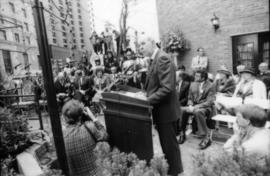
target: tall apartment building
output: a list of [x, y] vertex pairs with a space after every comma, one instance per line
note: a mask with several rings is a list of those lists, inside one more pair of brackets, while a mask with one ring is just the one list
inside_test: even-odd
[[1, 0], [0, 3], [0, 81], [3, 81], [7, 75], [14, 74], [21, 71], [22, 73], [25, 69], [23, 68], [31, 63], [30, 68], [32, 72], [40, 70], [38, 59], [38, 50], [36, 38], [36, 33], [34, 25], [34, 20], [33, 18], [31, 5], [28, 0]]
[[[45, 19], [47, 27], [47, 32], [49, 44], [50, 44], [71, 49], [82, 50], [87, 50], [89, 51], [91, 47], [89, 38], [90, 38], [92, 32], [94, 27], [93, 10], [92, 0], [42, 0], [43, 4], [45, 8], [52, 12], [52, 14], [45, 12]], [[57, 17], [59, 17], [65, 20], [62, 20]]]

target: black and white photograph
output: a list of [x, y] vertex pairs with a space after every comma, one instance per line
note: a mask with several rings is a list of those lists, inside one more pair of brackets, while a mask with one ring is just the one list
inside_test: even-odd
[[0, 0], [0, 176], [270, 176], [270, 9], [270, 0], [84, 0]]

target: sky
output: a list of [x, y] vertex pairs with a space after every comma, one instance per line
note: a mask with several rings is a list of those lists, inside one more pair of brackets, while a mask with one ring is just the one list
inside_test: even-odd
[[[157, 19], [157, 14], [155, 0], [137, 0], [136, 4], [133, 2], [130, 6], [130, 13], [128, 18], [127, 23], [131, 28], [130, 33], [131, 37], [134, 33], [134, 30], [137, 30], [139, 34], [143, 32], [148, 36], [152, 37], [156, 40], [159, 40], [158, 24]], [[117, 29], [119, 29], [119, 20], [121, 9], [121, 4], [122, 0], [93, 0], [93, 5], [95, 20], [95, 27], [97, 32], [99, 33], [103, 31], [104, 31], [104, 24], [107, 22], [111, 23]]]

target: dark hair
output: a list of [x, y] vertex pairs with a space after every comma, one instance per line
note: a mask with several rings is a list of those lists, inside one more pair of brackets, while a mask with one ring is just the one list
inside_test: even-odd
[[179, 65], [178, 68], [178, 70], [182, 69], [180, 70], [185, 70], [186, 69], [184, 65]]
[[66, 122], [69, 124], [74, 124], [80, 121], [83, 114], [83, 107], [79, 101], [75, 100], [71, 100], [66, 103], [65, 104], [62, 109], [62, 113], [65, 118]]
[[204, 48], [202, 47], [198, 47], [197, 50], [198, 53], [200, 49], [204, 50]]
[[267, 119], [267, 114], [265, 110], [256, 105], [250, 104], [243, 104], [245, 105], [241, 105], [235, 108], [234, 111], [235, 113], [238, 112], [242, 114], [243, 118], [249, 120], [252, 126], [261, 128], [265, 126]]
[[202, 79], [203, 78], [205, 80], [209, 79], [208, 78], [208, 73], [204, 70], [198, 70], [194, 73], [199, 73]]

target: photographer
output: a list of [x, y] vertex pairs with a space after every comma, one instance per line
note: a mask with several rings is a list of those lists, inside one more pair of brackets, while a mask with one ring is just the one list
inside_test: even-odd
[[62, 110], [62, 114], [64, 118], [66, 123], [66, 127], [64, 131], [64, 138], [67, 156], [70, 168], [71, 175], [82, 176], [94, 175], [98, 175], [98, 166], [95, 164], [96, 158], [93, 152], [97, 142], [107, 139], [107, 134], [105, 129], [102, 125], [88, 108], [84, 108], [80, 102], [76, 100], [69, 100], [64, 106]]

